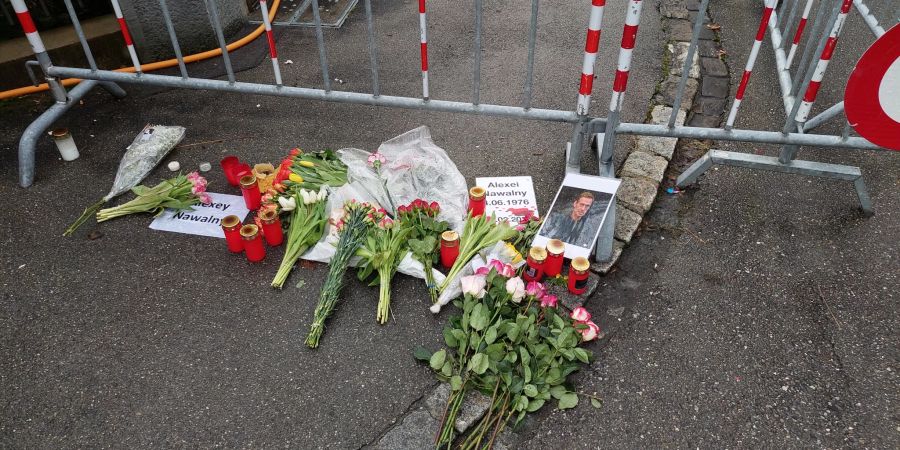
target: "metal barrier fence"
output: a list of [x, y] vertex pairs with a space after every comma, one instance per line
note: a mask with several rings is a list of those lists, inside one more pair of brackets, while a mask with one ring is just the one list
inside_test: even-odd
[[[688, 185], [713, 164], [725, 164], [853, 180], [864, 212], [872, 212], [859, 168], [792, 160], [798, 146], [811, 146], [874, 149], [879, 147], [862, 138], [849, 136], [849, 129], [841, 136], [813, 135], [804, 132], [840, 113], [830, 110], [807, 121], [798, 113], [802, 106], [807, 114], [815, 96], [803, 103], [794, 101], [800, 91], [809, 92], [813, 83], [820, 82], [825, 69], [815, 70], [826, 57], [814, 58], [811, 45], [806, 47], [799, 67], [806, 67], [803, 79], [792, 79], [773, 0], [765, 0], [764, 15], [744, 77], [726, 126], [720, 129], [678, 126], [674, 123], [682, 102], [691, 63], [685, 64], [668, 124], [620, 123], [619, 119], [627, 87], [632, 54], [638, 36], [643, 0], [628, 0], [611, 101], [606, 118], [591, 116], [589, 110], [605, 0], [591, 0], [581, 79], [574, 111], [532, 108], [534, 55], [540, 1], [531, 0], [526, 76], [521, 106], [480, 103], [483, 0], [474, 0], [475, 27], [472, 102], [438, 100], [429, 97], [425, 0], [419, 0], [422, 92], [419, 98], [380, 95], [378, 75], [378, 55], [373, 27], [371, 0], [364, 0], [372, 84], [372, 93], [332, 91], [318, 2], [311, 0], [324, 89], [284, 86], [281, 79], [275, 42], [271, 33], [271, 14], [266, 0], [260, 0], [274, 74], [274, 85], [236, 81], [214, 0], [204, 0], [219, 45], [228, 80], [200, 79], [189, 76], [165, 0], [158, 0], [178, 64], [180, 76], [150, 74], [142, 70], [117, 0], [111, 0], [134, 66], [134, 73], [98, 69], [70, 0], [64, 0], [90, 68], [59, 67], [52, 64], [23, 0], [9, 0], [38, 61], [29, 61], [27, 67], [39, 66], [56, 103], [30, 125], [22, 135], [19, 146], [19, 184], [25, 188], [33, 184], [36, 141], [50, 125], [92, 88], [99, 84], [118, 97], [126, 94], [114, 83], [123, 83], [289, 97], [391, 107], [573, 123], [573, 136], [566, 146], [566, 171], [581, 172], [581, 152], [588, 137], [592, 138], [600, 163], [600, 176], [614, 177], [613, 148], [619, 134], [685, 138], [711, 139], [786, 145], [781, 159], [716, 151], [705, 156], [679, 178], [678, 185]], [[766, 28], [771, 32], [788, 120], [782, 131], [743, 130], [732, 128]], [[822, 0], [812, 24], [813, 32], [809, 35], [819, 43], [814, 54], [821, 55], [829, 35], [836, 40], [850, 0]], [[606, 261], [612, 253], [615, 213], [614, 204], [597, 245], [596, 260]], [[700, 31], [704, 25], [709, 0], [701, 0], [686, 61], [693, 61]], [[792, 23], [799, 3], [806, 2], [796, 35], [798, 43], [811, 8], [811, 0], [785, 0], [779, 13], [790, 5], [791, 12], [785, 28]], [[877, 36], [880, 27], [861, 0], [855, 0], [856, 7]], [[59, 80], [65, 76], [87, 80], [67, 92]]]

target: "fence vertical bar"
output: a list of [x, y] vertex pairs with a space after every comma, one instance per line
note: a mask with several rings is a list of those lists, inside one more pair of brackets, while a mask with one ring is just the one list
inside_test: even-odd
[[801, 125], [806, 122], [817, 97], [822, 81], [834, 52], [839, 37], [843, 28], [853, 0], [843, 0], [837, 20], [833, 24], [824, 49], [820, 53], [820, 57], [817, 63], [815, 71], [809, 85], [806, 90], [795, 120]]
[[91, 70], [96, 71], [97, 69], [96, 63], [89, 45], [78, 18], [75, 10], [70, 0], [64, 0], [65, 6], [82, 47], [86, 58]]
[[668, 124], [668, 128], [673, 128], [682, 103], [688, 77], [692, 68], [701, 29], [705, 21], [709, 0], [702, 0], [697, 15], [694, 25], [691, 39], [676, 94]]
[[320, 14], [318, 0], [312, 0], [312, 7], [317, 43], [319, 53], [321, 70], [323, 78], [325, 91], [331, 91], [331, 82], [328, 69], [328, 65]]
[[[797, 82], [803, 79], [800, 76], [802, 70], [809, 65], [815, 49], [815, 45], [805, 45], [798, 68], [797, 76], [791, 76], [791, 91], [789, 96], [792, 100], [796, 99], [802, 82]], [[812, 31], [810, 34], [810, 43], [823, 33], [823, 29], [830, 16], [826, 13], [831, 10], [827, 0], [823, 0], [817, 7], [817, 11], [812, 24]]]
[[279, 65], [274, 37], [271, 23], [269, 19], [269, 12], [266, 0], [259, 0], [261, 13], [270, 52], [270, 58], [273, 66], [273, 70], [276, 83], [277, 86], [282, 86], [282, 78]]
[[223, 32], [215, 0], [204, 0], [206, 4], [207, 9], [211, 25], [212, 25], [218, 42], [222, 52], [222, 56], [228, 79], [231, 84], [235, 83], [235, 78]]
[[524, 93], [523, 108], [528, 110], [531, 106], [533, 83], [534, 53], [535, 52], [539, 7], [539, 0], [532, 0], [532, 7], [529, 27], [528, 44], [528, 55]]
[[[850, 0], [837, 0], [827, 21], [827, 25], [823, 27], [818, 43], [815, 49], [815, 54], [821, 55], [826, 49], [827, 44], [837, 22], [839, 14], [844, 2]], [[786, 120], [783, 132], [786, 134], [792, 132], [798, 128], [798, 123], [797, 119], [801, 106], [799, 99], [795, 98], [791, 111]], [[817, 61], [811, 60], [798, 91], [808, 91], [819, 65]], [[797, 145], [785, 145], [779, 155], [779, 162], [782, 164], [788, 164], [794, 157], [799, 148]], [[821, 7], [826, 8], [825, 3]]]
[[619, 123], [619, 114], [624, 101], [624, 97], [627, 87], [632, 57], [638, 32], [643, 4], [641, 0], [630, 0], [628, 6], [621, 42], [609, 111], [603, 145], [600, 157], [601, 176], [614, 176], [614, 170], [612, 162], [613, 158], [616, 129]]
[[139, 76], [142, 72], [141, 69], [141, 65], [135, 50], [131, 36], [120, 6], [118, 0], [111, 0], [112, 5], [124, 40], [129, 54], [131, 58], [135, 71]]
[[789, 69], [800, 43], [812, 6], [813, 0], [807, 0], [802, 14], [793, 37], [792, 43], [786, 61], [786, 65]]
[[183, 79], [189, 78], [181, 50], [174, 27], [172, 22], [170, 13], [168, 9], [166, 0], [159, 0], [159, 3], [163, 17], [173, 48], [179, 67], [180, 72]]
[[[863, 18], [867, 25], [876, 37], [881, 37], [886, 32], [882, 26], [880, 26], [879, 22], [870, 9], [862, 0], [854, 0], [853, 3], [855, 7]], [[895, 7], [895, 13], [900, 14], [900, 8]]]
[[477, 105], [480, 104], [481, 61], [482, 30], [483, 0], [474, 0], [475, 16], [475, 39], [474, 58], [473, 89], [473, 104]]
[[11, 0], [13, 8], [21, 27], [42, 70], [55, 101], [58, 103], [66, 103], [68, 99], [66, 90], [58, 80], [48, 74], [48, 70], [52, 65], [52, 63], [41, 38], [37, 30], [27, 6], [23, 0]]
[[427, 25], [426, 0], [419, 0], [419, 15], [420, 37], [421, 73], [422, 71], [422, 97], [426, 102], [429, 98], [429, 86], [428, 63], [427, 36]]
[[741, 104], [760, 49], [762, 41], [765, 36], [775, 3], [775, 0], [765, 0], [765, 7], [761, 21], [749, 56], [729, 114], [726, 123], [725, 129], [728, 130], [732, 129]]
[[[793, 0], [787, 17], [783, 24], [783, 31], [780, 32], [785, 36], [789, 30], [795, 19], [798, 8], [799, 2], [802, 0]], [[783, 38], [780, 48], [783, 49], [785, 48], [787, 40]], [[784, 9], [782, 8], [782, 14]], [[781, 15], [778, 16], [781, 17]]]
[[594, 77], [594, 68], [599, 48], [599, 43], [601, 35], [603, 12], [605, 7], [605, 0], [591, 0], [591, 12], [588, 23], [583, 60], [583, 64], [576, 107], [576, 114], [583, 118], [582, 122], [575, 125], [573, 131], [573, 137], [569, 145], [567, 157], [567, 170], [574, 171], [580, 170], [579, 168], [585, 133], [589, 131], [584, 124], [588, 117]]
[[366, 10], [368, 48], [369, 52], [372, 77], [372, 88], [373, 96], [378, 97], [380, 93], [378, 74], [377, 53], [377, 48], [375, 40], [372, 13], [371, 0], [364, 0], [365, 12]]

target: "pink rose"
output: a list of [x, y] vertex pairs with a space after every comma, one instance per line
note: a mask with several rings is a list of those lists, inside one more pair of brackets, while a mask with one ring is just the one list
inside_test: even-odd
[[508, 279], [505, 286], [507, 291], [512, 297], [513, 302], [519, 303], [525, 295], [525, 286], [524, 281], [518, 277], [515, 277]]
[[551, 295], [546, 295], [542, 297], [540, 302], [540, 306], [546, 308], [556, 308], [558, 300], [556, 295], [549, 294]]
[[526, 295], [533, 297], [537, 297], [539, 298], [543, 296], [544, 290], [544, 286], [540, 283], [536, 281], [529, 281], [526, 287]]
[[570, 317], [577, 322], [588, 322], [591, 318], [591, 314], [583, 307], [576, 307], [572, 312]]
[[593, 322], [589, 321], [584, 324], [588, 327], [582, 330], [581, 329], [582, 337], [582, 341], [585, 342], [590, 341], [595, 339], [599, 336], [600, 332], [600, 327]]
[[485, 294], [485, 289], [486, 281], [484, 276], [476, 275], [461, 277], [460, 281], [462, 288], [463, 295], [471, 295], [476, 298], [483, 298]]

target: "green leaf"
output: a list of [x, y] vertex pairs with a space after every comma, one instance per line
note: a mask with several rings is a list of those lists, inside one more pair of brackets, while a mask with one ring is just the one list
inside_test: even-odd
[[517, 339], [519, 335], [520, 329], [518, 325], [514, 324], [510, 324], [510, 326], [508, 330], [507, 331], [507, 336], [509, 340], [515, 342]]
[[562, 410], [563, 409], [567, 409], [574, 408], [578, 403], [578, 395], [572, 392], [568, 392], [564, 394], [559, 398], [558, 408]]
[[483, 374], [489, 367], [489, 360], [488, 356], [483, 353], [476, 353], [469, 362], [468, 369], [475, 373], [479, 375]]
[[587, 351], [581, 348], [574, 348], [574, 353], [577, 359], [586, 364], [589, 363], [589, 355]]
[[449, 328], [444, 328], [442, 332], [446, 345], [451, 348], [457, 348], [458, 342], [451, 329]]
[[443, 367], [441, 367], [441, 374], [449, 378], [452, 374], [452, 364], [448, 361], [444, 363]]
[[561, 385], [557, 385], [552, 387], [551, 386], [550, 392], [551, 396], [556, 399], [560, 399], [567, 391], [565, 387]]
[[598, 399], [591, 397], [593, 398], [590, 398], [591, 405], [595, 408], [599, 409], [602, 408], [602, 401], [601, 401]]
[[531, 397], [535, 397], [538, 395], [538, 391], [536, 386], [532, 384], [526, 384], [523, 389], [523, 392], [526, 396]]
[[414, 356], [417, 360], [424, 361], [430, 361], [432, 354], [429, 350], [425, 348], [420, 346], [414, 350]]
[[489, 357], [491, 361], [498, 362], [504, 358], [506, 354], [503, 343], [494, 343], [486, 347], [485, 352]]
[[489, 324], [490, 319], [488, 310], [483, 304], [479, 303], [474, 308], [471, 315], [470, 324], [472, 328], [478, 331], [484, 330]]
[[432, 354], [429, 360], [429, 365], [433, 370], [437, 370], [441, 369], [445, 362], [446, 358], [446, 350], [442, 349]]
[[462, 380], [460, 376], [459, 375], [455, 375], [451, 377], [450, 382], [451, 388], [453, 391], [457, 391], [461, 389], [462, 387]]
[[546, 400], [540, 399], [531, 399], [526, 409], [527, 412], [534, 412], [538, 410], [544, 405], [545, 401]]
[[527, 365], [531, 362], [531, 357], [529, 353], [525, 347], [519, 347], [519, 352], [521, 356], [521, 360], [523, 365]]
[[491, 326], [486, 332], [484, 338], [484, 342], [489, 345], [494, 343], [496, 341], [497, 337], [497, 326]]
[[529, 405], [529, 399], [525, 396], [520, 396], [518, 399], [516, 406], [514, 409], [517, 411], [526, 411]]
[[532, 381], [532, 372], [529, 366], [525, 365], [527, 366], [523, 366], [524, 378], [524, 382], [528, 382]]

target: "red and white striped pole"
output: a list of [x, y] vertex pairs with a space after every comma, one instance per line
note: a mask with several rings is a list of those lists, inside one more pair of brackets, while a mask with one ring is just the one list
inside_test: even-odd
[[588, 115], [590, 107], [590, 101], [594, 76], [594, 68], [599, 48], [603, 12], [606, 0], [592, 0], [592, 4], [586, 39], [585, 51], [576, 112], [579, 115]]
[[51, 61], [26, 4], [23, 0], [10, 0], [21, 27], [44, 74], [48, 85], [54, 98], [58, 102], [63, 103], [67, 102], [68, 98], [65, 88], [54, 78], [47, 75], [47, 71], [52, 65]]
[[800, 20], [797, 27], [786, 61], [786, 67], [790, 67], [797, 50], [811, 10], [813, 0], [807, 0]]
[[259, 0], [261, 12], [270, 51], [270, 56], [273, 66], [276, 83], [280, 87], [282, 84], [282, 80], [273, 33], [271, 23], [269, 19], [269, 13], [266, 0]]
[[624, 26], [613, 89], [610, 105], [610, 112], [616, 112], [620, 111], [624, 100], [624, 94], [626, 90], [630, 71], [630, 66], [638, 32], [642, 7], [642, 0], [631, 0], [629, 3]]
[[426, 9], [426, 0], [419, 0], [419, 14], [420, 36], [421, 69], [422, 73], [423, 99], [428, 101], [429, 97], [428, 57], [427, 44], [427, 32]]
[[840, 12], [835, 22], [816, 67], [809, 85], [798, 110], [796, 121], [802, 129], [802, 124], [806, 122], [811, 111], [830, 61], [832, 57], [840, 34], [847, 17], [853, 0], [843, 0]]
[[115, 15], [119, 24], [124, 40], [131, 58], [134, 67], [137, 74], [142, 74], [141, 65], [137, 56], [130, 33], [129, 32], [127, 24], [123, 16], [118, 0], [111, 0]]
[[731, 129], [733, 126], [742, 101], [763, 40], [777, 0], [766, 0], [763, 14], [746, 66], [727, 120], [725, 129]]

